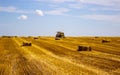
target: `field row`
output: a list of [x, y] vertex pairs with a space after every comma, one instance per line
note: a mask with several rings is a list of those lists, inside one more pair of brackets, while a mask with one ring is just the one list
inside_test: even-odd
[[[120, 49], [118, 41], [116, 42], [115, 40], [120, 40], [119, 39], [119, 38], [114, 39], [114, 40], [113, 42], [102, 44], [104, 43], [98, 42], [102, 39], [96, 38], [98, 39], [88, 38], [75, 38], [71, 37], [59, 40], [55, 40], [54, 38], [50, 37], [41, 37], [36, 39], [32, 38], [19, 37], [15, 38], [0, 38], [0, 75], [119, 75], [120, 73], [120, 58], [119, 53], [120, 55]], [[88, 45], [92, 47], [92, 51], [77, 51], [79, 45]], [[32, 46], [22, 46], [23, 42], [32, 42]], [[110, 39], [112, 38], [108, 38], [106, 39]]]

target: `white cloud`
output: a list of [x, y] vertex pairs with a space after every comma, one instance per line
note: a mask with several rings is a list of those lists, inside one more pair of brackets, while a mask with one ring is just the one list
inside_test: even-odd
[[41, 2], [45, 1], [44, 2], [57, 3], [70, 2], [74, 2], [74, 0], [34, 0], [36, 1]]
[[84, 2], [86, 0], [81, 0], [79, 1]]
[[[78, 4], [82, 4], [82, 6], [85, 6], [89, 9], [93, 11], [99, 11], [97, 10], [101, 11], [99, 10], [108, 11], [112, 11], [110, 12], [115, 11], [120, 11], [120, 0], [75, 0], [81, 2]], [[99, 5], [96, 7], [92, 7], [94, 6], [90, 7], [89, 6], [92, 5]], [[76, 6], [77, 8], [77, 5], [72, 5], [74, 8]]]
[[82, 3], [93, 4], [99, 5], [110, 6], [116, 6], [116, 5], [120, 6], [120, 0], [36, 0], [34, 1], [44, 2], [57, 3], [70, 2], [77, 2], [78, 4], [78, 2]]
[[43, 11], [39, 10], [36, 10], [35, 13], [40, 16], [44, 16]]
[[86, 15], [80, 16], [81, 18], [94, 20], [103, 21], [107, 21], [111, 22], [120, 23], [120, 14], [116, 15], [109, 15], [97, 14], [93, 14], [91, 15]]
[[106, 6], [120, 6], [120, 0], [79, 0], [80, 2], [85, 3], [93, 4]]
[[76, 0], [74, 1], [84, 2], [86, 0]]
[[83, 1], [80, 0], [80, 2], [92, 4], [101, 5], [105, 5], [106, 6], [114, 4], [113, 3], [112, 4], [110, 0], [81, 0]]
[[120, 0], [34, 0], [37, 1], [43, 2], [56, 3], [61, 3], [68, 2], [73, 3], [71, 2], [75, 3], [79, 3], [88, 4], [92, 4], [104, 6], [108, 6], [120, 8]]
[[120, 12], [120, 8], [108, 7], [102, 7], [96, 8], [98, 7], [92, 7], [94, 8], [89, 8], [90, 11], [108, 11], [115, 12], [113, 11], [117, 12], [115, 11]]
[[29, 11], [21, 10], [13, 6], [3, 7], [5, 6], [0, 6], [0, 12], [4, 12], [13, 13], [32, 13], [32, 11]]
[[54, 10], [52, 10], [45, 12], [46, 14], [55, 15], [66, 15], [63, 13], [67, 12], [71, 11], [70, 10], [66, 8], [57, 8]]
[[15, 12], [16, 10], [16, 8], [12, 6], [6, 7], [1, 7], [0, 5], [0, 12]]
[[84, 5], [82, 4], [77, 3], [73, 4], [69, 4], [67, 5], [71, 8], [80, 9], [84, 7]]
[[29, 17], [25, 15], [21, 15], [17, 18], [20, 20], [27, 20], [28, 18]]
[[67, 0], [50, 0], [53, 2], [58, 3], [62, 3], [66, 1]]
[[[98, 5], [98, 7], [111, 8], [110, 10], [115, 9], [115, 10], [119, 10], [120, 8], [120, 0], [35, 0], [37, 1], [44, 2], [53, 3], [51, 4], [55, 3], [66, 3], [65, 7], [66, 6], [69, 6], [71, 8], [75, 8], [79, 9], [85, 7], [91, 8], [91, 7], [88, 7], [91, 5]], [[97, 10], [95, 9], [96, 7], [94, 8], [93, 6], [92, 9], [90, 10]], [[59, 5], [60, 4], [58, 4], [58, 5]], [[97, 9], [98, 9], [99, 8], [97, 8]], [[107, 9], [106, 8], [106, 10], [107, 10]]]

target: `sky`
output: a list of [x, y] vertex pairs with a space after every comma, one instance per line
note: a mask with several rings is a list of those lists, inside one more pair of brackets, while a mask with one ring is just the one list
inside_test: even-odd
[[0, 36], [6, 35], [19, 36], [55, 36], [57, 31], [61, 31], [64, 32], [66, 36], [120, 36], [120, 0], [0, 0]]

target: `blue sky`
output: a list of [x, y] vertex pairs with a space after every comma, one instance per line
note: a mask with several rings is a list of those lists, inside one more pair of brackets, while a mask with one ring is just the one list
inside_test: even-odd
[[30, 35], [37, 36], [53, 36], [55, 35], [57, 31], [61, 31], [65, 32], [65, 35], [70, 36], [120, 36], [120, 0], [0, 0], [0, 35], [15, 35], [26, 36]]

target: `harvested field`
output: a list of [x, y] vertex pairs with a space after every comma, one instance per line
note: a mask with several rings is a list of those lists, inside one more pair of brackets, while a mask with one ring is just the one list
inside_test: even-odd
[[[30, 39], [29, 37], [16, 37], [6, 38], [0, 37], [0, 75], [120, 75], [120, 37], [96, 37], [98, 38], [92, 37], [67, 37], [63, 39], [59, 40], [55, 40], [55, 38], [53, 37], [37, 37], [37, 40], [33, 39], [31, 35]], [[81, 45], [85, 45], [90, 46], [92, 50], [90, 51], [77, 51], [79, 45], [80, 47]], [[31, 42], [32, 45], [30, 46], [20, 46], [24, 43], [22, 42]], [[105, 43], [101, 43], [101, 41], [104, 39], [110, 40], [110, 42]]]

